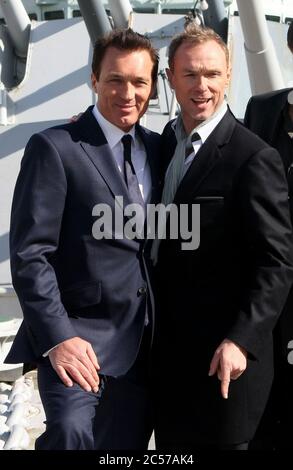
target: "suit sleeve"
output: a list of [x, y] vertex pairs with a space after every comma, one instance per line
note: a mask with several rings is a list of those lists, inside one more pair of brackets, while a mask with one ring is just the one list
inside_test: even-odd
[[289, 213], [287, 181], [282, 163], [278, 152], [267, 146], [253, 155], [244, 165], [241, 171], [237, 196], [240, 223], [246, 245], [245, 261], [249, 266], [249, 274], [246, 280], [246, 292], [241, 301], [241, 307], [235, 324], [228, 334], [228, 338], [241, 345], [257, 359], [261, 353], [262, 348], [271, 332], [286, 301], [293, 279], [293, 260], [292, 231]]
[[30, 140], [26, 147], [15, 189], [12, 206], [10, 236], [10, 250], [11, 268], [13, 285], [18, 296], [23, 312], [25, 325], [36, 355], [40, 356], [57, 344], [76, 335], [61, 301], [58, 285], [52, 261], [54, 254], [58, 248], [58, 243], [66, 197], [67, 187], [65, 172], [59, 155], [54, 145], [45, 134], [36, 134]]

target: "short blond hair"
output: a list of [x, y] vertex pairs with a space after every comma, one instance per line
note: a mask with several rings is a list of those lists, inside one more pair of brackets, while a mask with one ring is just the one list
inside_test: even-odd
[[174, 66], [174, 60], [177, 49], [184, 43], [187, 43], [195, 46], [210, 41], [215, 41], [222, 49], [224, 53], [226, 58], [227, 66], [229, 65], [229, 51], [227, 46], [221, 37], [212, 29], [207, 27], [203, 27], [199, 26], [192, 21], [185, 26], [185, 30], [174, 37], [171, 42], [168, 51], [168, 60], [169, 68], [172, 70]]

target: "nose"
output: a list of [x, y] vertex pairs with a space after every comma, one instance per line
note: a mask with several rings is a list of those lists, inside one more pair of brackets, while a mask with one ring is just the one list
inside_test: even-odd
[[205, 91], [207, 88], [207, 81], [204, 75], [199, 75], [196, 77], [195, 88], [200, 91]]
[[135, 89], [133, 85], [129, 82], [127, 82], [123, 88], [123, 94], [122, 94], [124, 99], [128, 101], [131, 101], [135, 96]]

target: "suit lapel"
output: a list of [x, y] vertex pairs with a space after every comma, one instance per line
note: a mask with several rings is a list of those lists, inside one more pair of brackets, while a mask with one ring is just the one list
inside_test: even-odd
[[117, 196], [123, 196], [124, 205], [132, 204], [130, 200], [126, 185], [120, 173], [110, 148], [100, 127], [92, 113], [92, 107], [90, 107], [78, 121], [81, 127], [82, 137], [81, 146], [90, 160], [101, 175], [114, 197]]
[[[123, 196], [124, 202], [124, 206], [132, 203], [125, 183], [121, 175], [106, 139], [100, 127], [92, 113], [92, 106], [87, 110], [76, 123], [80, 127], [81, 135], [81, 146], [97, 170], [103, 178], [113, 196]], [[152, 139], [151, 132], [137, 124], [136, 128], [142, 140], [146, 150], [148, 160], [150, 167], [152, 183], [151, 202], [157, 202], [159, 198], [158, 146], [155, 139]]]
[[178, 203], [183, 200], [190, 199], [190, 195], [195, 195], [200, 186], [209, 174], [220, 157], [221, 155], [220, 147], [226, 144], [230, 139], [235, 126], [235, 119], [230, 111], [228, 110], [220, 122], [213, 131], [197, 153], [188, 170], [184, 176], [178, 188], [174, 199], [174, 203]]

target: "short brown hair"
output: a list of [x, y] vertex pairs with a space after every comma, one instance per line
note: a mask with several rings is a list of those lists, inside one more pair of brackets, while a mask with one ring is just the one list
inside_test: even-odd
[[293, 21], [292, 21], [289, 26], [287, 34], [287, 43], [290, 50], [293, 54]]
[[113, 47], [120, 50], [129, 51], [145, 50], [149, 52], [153, 64], [152, 75], [152, 80], [154, 84], [157, 80], [159, 57], [157, 50], [152, 45], [148, 38], [134, 31], [130, 28], [125, 29], [115, 29], [100, 38], [98, 38], [94, 46], [92, 65], [92, 71], [98, 81], [100, 73], [102, 61], [108, 48]]
[[228, 47], [219, 35], [213, 30], [211, 28], [199, 26], [192, 21], [185, 26], [185, 30], [181, 33], [175, 36], [171, 42], [169, 47], [168, 54], [168, 59], [169, 67], [172, 71], [174, 64], [174, 59], [177, 49], [184, 43], [188, 43], [194, 45], [202, 44], [209, 41], [215, 41], [222, 49], [225, 54], [227, 65], [229, 64], [229, 54]]

